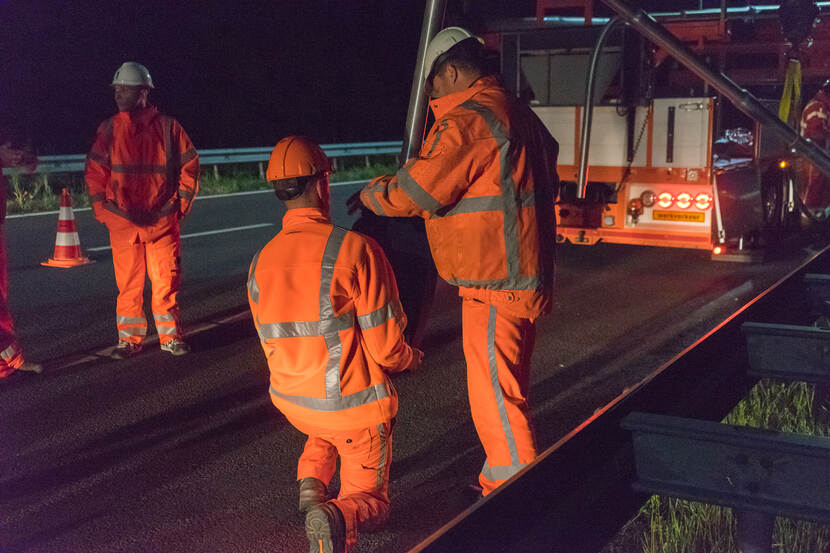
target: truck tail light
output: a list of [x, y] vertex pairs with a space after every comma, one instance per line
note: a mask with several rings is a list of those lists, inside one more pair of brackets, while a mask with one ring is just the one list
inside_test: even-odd
[[695, 205], [698, 209], [703, 210], [709, 209], [712, 204], [712, 196], [707, 193], [699, 193], [695, 198]]
[[671, 193], [663, 192], [658, 195], [658, 199], [657, 204], [662, 208], [668, 208], [674, 203], [674, 198]]
[[676, 206], [681, 209], [685, 209], [689, 208], [692, 204], [692, 196], [689, 194], [684, 192], [677, 195], [676, 200]]

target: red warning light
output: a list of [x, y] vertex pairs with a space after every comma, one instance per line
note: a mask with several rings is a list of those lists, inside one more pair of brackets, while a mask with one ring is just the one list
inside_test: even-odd
[[689, 194], [684, 192], [677, 195], [676, 202], [676, 206], [681, 209], [685, 209], [689, 208], [692, 204], [692, 196]]
[[658, 200], [657, 204], [663, 208], [668, 208], [674, 203], [674, 198], [671, 193], [667, 192], [663, 192], [658, 195]]
[[723, 252], [724, 251], [722, 246], [719, 245], [714, 247], [712, 252], [714, 256], [715, 255], [721, 255]]
[[695, 198], [695, 205], [698, 209], [703, 210], [709, 209], [712, 204], [712, 196], [707, 193], [699, 193]]

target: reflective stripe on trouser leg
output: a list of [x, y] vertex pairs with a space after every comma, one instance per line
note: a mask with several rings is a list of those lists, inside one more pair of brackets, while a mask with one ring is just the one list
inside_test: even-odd
[[389, 472], [392, 454], [392, 423], [383, 423], [375, 426], [355, 431], [342, 431], [324, 437], [336, 446], [341, 459], [340, 476], [341, 484], [340, 493], [334, 503], [343, 514], [346, 525], [346, 543], [348, 548], [357, 541], [358, 531], [370, 531], [378, 529], [385, 524], [389, 517], [390, 505], [388, 494]]
[[181, 338], [181, 331], [179, 322], [177, 298], [179, 290], [181, 273], [180, 268], [180, 241], [178, 223], [171, 230], [154, 241], [146, 243], [146, 255], [147, 273], [151, 282], [152, 290], [152, 309], [154, 314], [167, 316], [167, 320], [156, 319], [156, 327], [159, 335], [160, 343], [164, 344], [175, 338]]
[[116, 320], [119, 340], [135, 343], [141, 343], [146, 335], [146, 321], [142, 307], [145, 276], [145, 251], [144, 244], [131, 242], [135, 236], [134, 231], [129, 233], [120, 233], [112, 230], [110, 234], [115, 278], [119, 293], [116, 304]]
[[3, 351], [0, 355], [0, 378], [10, 375], [18, 367], [23, 364], [23, 356], [15, 335], [13, 320], [7, 306], [7, 287], [8, 287], [5, 244], [2, 229], [2, 224], [0, 224], [0, 347]]
[[467, 364], [468, 389], [472, 418], [487, 457], [479, 478], [485, 496], [536, 457], [535, 441], [530, 420], [528, 400], [530, 360], [535, 338], [535, 325], [531, 320], [504, 315], [494, 306], [471, 300], [464, 300], [462, 304], [464, 353]]
[[313, 477], [321, 481], [328, 486], [336, 470], [336, 466], [338, 455], [336, 447], [328, 441], [319, 437], [313, 436], [308, 436], [304, 449], [298, 461], [297, 476], [298, 481], [304, 478]]

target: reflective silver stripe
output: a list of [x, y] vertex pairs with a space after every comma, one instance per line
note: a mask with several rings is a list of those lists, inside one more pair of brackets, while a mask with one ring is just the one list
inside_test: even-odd
[[404, 167], [397, 171], [397, 176], [398, 184], [411, 199], [422, 209], [432, 214], [438, 211], [442, 206], [439, 202], [426, 191], [408, 172], [408, 168]]
[[162, 165], [125, 164], [121, 164], [117, 165], [113, 165], [111, 169], [113, 173], [138, 174], [164, 174], [166, 171], [166, 167]]
[[183, 165], [187, 163], [198, 156], [197, 151], [191, 147], [186, 151], [182, 154], [180, 162]]
[[379, 424], [377, 427], [379, 435], [379, 442], [380, 452], [378, 465], [377, 482], [377, 488], [381, 489], [383, 485], [385, 471], [387, 459], [387, 448], [388, 437], [386, 433], [386, 424]]
[[403, 311], [402, 306], [399, 300], [395, 300], [386, 304], [380, 308], [370, 313], [357, 316], [358, 325], [364, 330], [379, 326], [392, 319], [398, 318]]
[[324, 336], [331, 333], [336, 333], [353, 327], [354, 323], [353, 312], [348, 312], [331, 319], [319, 321], [303, 321], [291, 322], [258, 324], [260, 339], [270, 339], [302, 337]]
[[97, 202], [102, 201], [106, 199], [106, 195], [102, 193], [100, 194], [95, 194], [89, 195], [89, 200], [90, 204]]
[[490, 305], [489, 314], [487, 338], [487, 348], [489, 363], [490, 376], [502, 427], [510, 454], [512, 465], [520, 465], [517, 447], [506, 409], [505, 402], [501, 386], [498, 377], [498, 370], [495, 349], [495, 335], [497, 316], [497, 310], [496, 306]]
[[390, 395], [385, 384], [378, 384], [371, 387], [349, 395], [335, 398], [314, 398], [302, 396], [295, 396], [278, 393], [271, 385], [270, 391], [273, 395], [284, 400], [309, 409], [332, 412], [357, 407], [372, 402], [382, 400]]
[[104, 156], [95, 152], [88, 152], [87, 159], [98, 163], [108, 168], [110, 167], [110, 160]]
[[[321, 264], [321, 273], [319, 297], [319, 314], [321, 322], [334, 319], [334, 312], [331, 300], [331, 289], [335, 264], [347, 231], [337, 226], [333, 226], [325, 247]], [[324, 338], [328, 351], [328, 361], [325, 375], [326, 399], [341, 398], [340, 377], [340, 364], [342, 353], [342, 345], [338, 330], [328, 328], [324, 334]]]
[[107, 210], [125, 219], [129, 220], [129, 217], [127, 213], [116, 206], [116, 204], [110, 201], [105, 201], [102, 203], [102, 207]]
[[62, 232], [58, 232], [56, 235], [55, 246], [73, 246], [80, 245], [79, 237], [77, 232], [69, 233]]
[[158, 314], [154, 313], [153, 315], [156, 322], [163, 321], [175, 321], [175, 319], [174, 315], [170, 313], [164, 314]]
[[513, 179], [509, 153], [511, 143], [508, 135], [502, 123], [491, 110], [474, 101], [469, 100], [460, 105], [461, 107], [478, 113], [488, 126], [500, 150], [500, 167], [501, 189], [503, 201], [504, 217], [503, 224], [508, 278], [513, 279], [519, 276], [520, 261], [517, 212], [518, 208], [516, 201], [516, 187]]
[[485, 461], [480, 473], [487, 479], [494, 482], [507, 480], [524, 468], [528, 464], [523, 464], [508, 466], [502, 466], [490, 467], [488, 461]]
[[450, 278], [447, 282], [452, 285], [470, 288], [476, 288], [474, 287], [499, 290], [535, 290], [539, 288], [541, 282], [538, 276], [533, 275], [529, 276], [521, 276], [511, 279], [511, 278], [487, 280], [467, 280], [456, 278]]
[[196, 191], [181, 187], [178, 190], [178, 192], [180, 197], [186, 199], [184, 200], [188, 200], [192, 199], [195, 194], [195, 192]]
[[381, 184], [377, 184], [371, 188], [367, 192], [371, 203], [373, 208], [372, 210], [377, 214], [385, 217], [386, 213], [382, 206], [378, 201], [376, 195], [376, 188], [381, 186], [385, 189], [389, 188], [388, 187], [388, 179]]
[[10, 360], [14, 355], [18, 353], [18, 349], [15, 343], [10, 345], [0, 353], [0, 358], [6, 360]]
[[116, 315], [117, 324], [142, 324], [146, 325], [146, 319], [143, 317], [129, 317], [118, 315]]
[[463, 198], [450, 210], [442, 217], [446, 217], [460, 214], [493, 211], [503, 211], [503, 198], [500, 196], [484, 196], [482, 197], [467, 197]]
[[132, 336], [146, 336], [146, 327], [135, 327], [133, 328], [118, 329], [119, 338], [124, 338]]
[[259, 289], [255, 277], [255, 272], [258, 259], [261, 253], [261, 249], [255, 255], [252, 261], [249, 273], [249, 276], [247, 284], [248, 290], [251, 298], [254, 303], [258, 303], [259, 297]]

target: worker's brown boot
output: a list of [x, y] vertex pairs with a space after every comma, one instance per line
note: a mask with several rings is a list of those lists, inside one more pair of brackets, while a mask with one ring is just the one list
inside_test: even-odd
[[305, 523], [306, 532], [309, 543], [309, 553], [346, 553], [345, 538], [346, 531], [344, 517], [338, 508], [331, 501], [311, 507], [306, 514]]
[[301, 514], [305, 514], [309, 509], [319, 504], [324, 503], [327, 499], [327, 488], [325, 484], [317, 478], [311, 477], [307, 477], [299, 480], [299, 502], [298, 509]]

